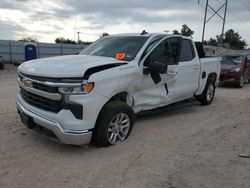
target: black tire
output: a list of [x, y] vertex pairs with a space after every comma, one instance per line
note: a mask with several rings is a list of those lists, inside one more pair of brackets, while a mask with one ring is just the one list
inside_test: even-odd
[[[214, 98], [215, 92], [215, 84], [212, 82], [207, 82], [207, 83], [204, 89], [202, 94], [198, 96], [196, 96], [196, 99], [200, 101], [202, 105], [207, 105], [211, 104]], [[208, 93], [209, 92], [211, 93]]]
[[[134, 113], [132, 109], [126, 104], [122, 102], [118, 101], [114, 101], [106, 104], [101, 111], [96, 124], [94, 131], [93, 140], [96, 146], [101, 147], [107, 147], [111, 145], [116, 144], [127, 139], [132, 130], [134, 122]], [[111, 126], [117, 126], [115, 125], [111, 125], [114, 118], [118, 118], [118, 121], [122, 115], [129, 119], [129, 121], [128, 119], [129, 125], [125, 132], [127, 133], [123, 135], [119, 134], [123, 132], [119, 132], [118, 127], [121, 129], [121, 125], [124, 120], [122, 119], [117, 127], [115, 128], [111, 128]], [[117, 136], [121, 137], [121, 135], [123, 139], [115, 143], [110, 141], [111, 138], [109, 136], [109, 131], [112, 130], [111, 133], [110, 134], [115, 134], [115, 141], [117, 137]], [[112, 133], [113, 129], [117, 129], [117, 130], [114, 131], [118, 131], [115, 133], [113, 131]]]
[[4, 64], [2, 63], [0, 63], [0, 70], [4, 70]]

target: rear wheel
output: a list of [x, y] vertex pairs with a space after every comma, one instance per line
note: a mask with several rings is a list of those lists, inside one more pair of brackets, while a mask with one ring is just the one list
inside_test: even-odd
[[204, 89], [202, 94], [198, 96], [195, 97], [200, 101], [202, 105], [207, 105], [211, 104], [212, 100], [213, 101], [215, 93], [215, 84], [212, 82], [207, 82], [207, 83]]
[[127, 139], [133, 127], [134, 121], [134, 112], [129, 106], [122, 102], [118, 101], [114, 101], [107, 104], [102, 110], [97, 122], [96, 127], [94, 131], [94, 141], [97, 146], [102, 147], [106, 147], [108, 146], [117, 144]]

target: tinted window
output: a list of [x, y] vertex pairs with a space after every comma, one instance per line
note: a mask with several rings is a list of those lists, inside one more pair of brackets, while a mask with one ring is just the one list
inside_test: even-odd
[[150, 42], [145, 50], [142, 55], [140, 59], [143, 59], [148, 52], [161, 40], [164, 36], [158, 36], [154, 38], [153, 38], [151, 42]]
[[184, 39], [182, 41], [181, 49], [180, 60], [178, 61], [182, 62], [186, 61], [190, 61], [195, 57], [194, 53], [193, 46], [190, 40]]
[[178, 38], [173, 38], [165, 40], [158, 45], [151, 53], [146, 60], [144, 65], [147, 66], [147, 64], [152, 63], [156, 61], [161, 62], [159, 63], [170, 64], [175, 64], [177, 63], [178, 45]]
[[103, 56], [106, 57], [114, 57], [119, 53], [125, 53], [126, 55], [125, 60], [129, 61], [134, 59], [137, 54], [146, 41], [147, 41], [148, 37], [142, 36], [112, 36], [110, 37], [105, 37], [96, 41], [96, 42], [92, 44], [88, 47], [83, 50], [80, 54], [83, 55]]

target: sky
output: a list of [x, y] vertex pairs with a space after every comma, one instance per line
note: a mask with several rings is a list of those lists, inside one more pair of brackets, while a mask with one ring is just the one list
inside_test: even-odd
[[[197, 0], [118, 0], [26, 0], [0, 0], [0, 39], [17, 40], [26, 37], [32, 37], [38, 39], [39, 42], [54, 42], [57, 37], [62, 37], [77, 40], [77, 32], [80, 32], [80, 39], [83, 41], [95, 41], [104, 31], [110, 34], [127, 33], [138, 33], [145, 30], [151, 33], [169, 31], [176, 29], [180, 30], [183, 24], [187, 24], [191, 29], [195, 31], [194, 36], [194, 40], [199, 41], [201, 40], [204, 15], [205, 5], [205, 0], [200, 0], [200, 5]], [[225, 26], [225, 30], [233, 28], [236, 31], [250, 44], [250, 0], [228, 0], [228, 12]], [[206, 26], [205, 40], [221, 33], [222, 27], [222, 20], [216, 15]], [[217, 9], [227, 0], [208, 0], [212, 8]], [[218, 12], [223, 16], [224, 9]], [[208, 19], [212, 12], [209, 10]]]

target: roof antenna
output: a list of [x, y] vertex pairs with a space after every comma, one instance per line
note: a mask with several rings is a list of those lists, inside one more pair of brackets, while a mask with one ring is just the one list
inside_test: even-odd
[[145, 30], [143, 30], [141, 34], [142, 35], [148, 34], [149, 33]]

